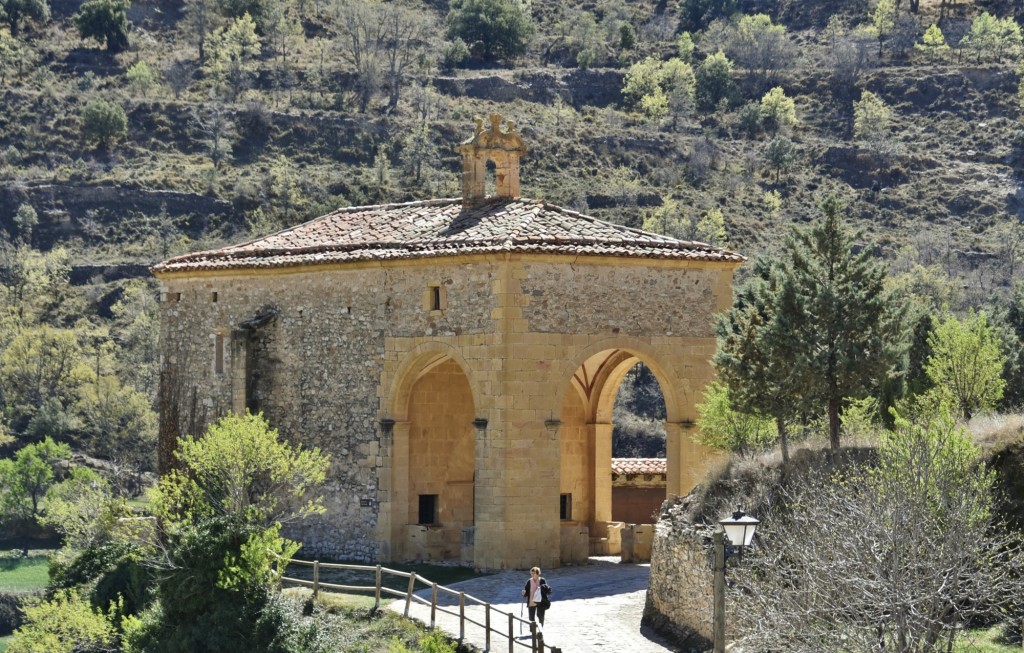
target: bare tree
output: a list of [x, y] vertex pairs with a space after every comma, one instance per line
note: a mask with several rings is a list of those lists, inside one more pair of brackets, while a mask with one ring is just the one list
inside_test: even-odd
[[1020, 535], [1005, 528], [992, 518], [994, 474], [977, 461], [978, 451], [945, 409], [932, 406], [913, 421], [898, 420], [896, 429], [883, 438], [876, 465], [861, 464], [833, 475], [821, 472], [777, 500], [775, 514], [762, 516], [762, 545], [748, 557], [734, 587], [738, 634], [744, 651], [926, 653], [950, 650], [962, 625], [999, 618], [1024, 588]]
[[236, 133], [229, 109], [223, 104], [218, 102], [211, 102], [202, 110], [194, 110], [191, 122], [194, 128], [204, 136], [203, 141], [207, 147], [211, 161], [216, 165], [224, 158], [231, 146], [231, 142]]
[[340, 0], [334, 9], [336, 27], [338, 34], [336, 41], [339, 53], [355, 70], [360, 110], [364, 112], [377, 92], [386, 87], [388, 95], [388, 108], [393, 109], [397, 104], [411, 67], [426, 60], [425, 54], [429, 35], [437, 26], [426, 14], [391, 3], [365, 2], [350, 0]]
[[217, 26], [221, 19], [217, 11], [217, 0], [184, 0], [185, 19], [183, 23], [184, 28], [191, 32], [195, 40], [198, 52], [200, 65], [206, 61], [206, 41], [208, 36]]

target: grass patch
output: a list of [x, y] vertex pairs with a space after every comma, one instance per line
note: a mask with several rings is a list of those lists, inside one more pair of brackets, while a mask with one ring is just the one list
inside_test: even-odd
[[6, 652], [11, 641], [14, 636], [6, 636], [4, 637], [0, 637], [0, 653], [4, 653]]
[[1019, 644], [1008, 643], [1003, 635], [1003, 626], [999, 625], [988, 629], [968, 631], [959, 637], [954, 648], [954, 653], [1020, 653], [1021, 649]]
[[21, 592], [44, 589], [48, 581], [49, 554], [31, 554], [27, 557], [18, 557], [0, 558], [0, 590], [5, 591]]

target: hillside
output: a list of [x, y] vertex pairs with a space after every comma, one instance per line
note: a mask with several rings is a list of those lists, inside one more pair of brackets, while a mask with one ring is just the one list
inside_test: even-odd
[[[834, 35], [825, 30], [834, 4], [825, 0], [741, 3], [740, 9], [768, 11], [796, 48], [775, 82], [795, 101], [798, 123], [788, 131], [797, 151], [791, 167], [777, 176], [763, 158], [771, 133], [741, 128], [743, 104], [759, 100], [768, 85], [747, 69], [733, 69], [739, 93], [730, 101], [671, 120], [650, 120], [636, 110], [621, 92], [629, 65], [649, 55], [667, 59], [688, 22], [676, 3], [603, 1], [570, 8], [545, 0], [531, 4], [534, 32], [524, 55], [506, 60], [468, 60], [452, 70], [438, 66], [448, 6], [441, 2], [404, 5], [424, 29], [392, 108], [383, 83], [364, 100], [365, 79], [345, 56], [340, 2], [284, 3], [302, 16], [289, 32], [287, 17], [261, 37], [261, 53], [251, 60], [251, 78], [229, 97], [217, 91], [210, 69], [200, 67], [193, 20], [178, 2], [145, 0], [130, 5], [129, 48], [116, 55], [78, 36], [71, 19], [80, 2], [53, 1], [51, 22], [24, 22], [15, 55], [7, 55], [0, 105], [0, 226], [8, 239], [20, 237], [14, 214], [25, 203], [39, 215], [30, 242], [40, 249], [66, 245], [78, 264], [152, 263], [169, 255], [307, 220], [337, 206], [457, 195], [458, 163], [452, 146], [470, 134], [473, 117], [498, 112], [515, 121], [531, 150], [523, 169], [523, 193], [618, 222], [697, 237], [696, 223], [713, 208], [722, 211], [730, 246], [752, 258], [771, 250], [793, 225], [814, 219], [816, 203], [827, 190], [842, 195], [865, 242], [905, 270], [915, 263], [938, 264], [967, 291], [963, 305], [979, 305], [1008, 289], [1017, 272], [1024, 201], [1017, 176], [1017, 53], [977, 63], [972, 52], [956, 47], [938, 57], [862, 46], [863, 64], [853, 79], [838, 82]], [[853, 103], [865, 89], [877, 94], [893, 112], [884, 153], [853, 137]], [[81, 110], [95, 98], [120, 104], [128, 117], [125, 136], [105, 149], [83, 139]], [[936, 19], [949, 34], [962, 33], [982, 10], [1007, 17], [1011, 4], [956, 2], [939, 21], [939, 3], [924, 2], [914, 20], [920, 31]], [[838, 19], [849, 31], [870, 24], [869, 6], [850, 3]], [[694, 66], [723, 38], [712, 26], [695, 34]], [[129, 82], [127, 70], [145, 61], [159, 80], [148, 88]], [[598, 54], [585, 70], [574, 55], [586, 43]], [[630, 48], [608, 30], [624, 25], [636, 36]]]

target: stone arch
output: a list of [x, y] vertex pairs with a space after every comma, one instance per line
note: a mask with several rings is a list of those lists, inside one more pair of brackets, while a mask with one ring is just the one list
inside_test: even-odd
[[680, 494], [691, 489], [693, 481], [703, 475], [707, 467], [707, 457], [703, 447], [692, 442], [690, 429], [695, 416], [692, 384], [699, 380], [680, 376], [678, 369], [686, 369], [678, 346], [659, 348], [639, 339], [628, 337], [602, 338], [577, 351], [560, 372], [556, 399], [560, 423], [559, 436], [560, 467], [559, 472], [563, 525], [562, 562], [576, 562], [572, 555], [567, 556], [564, 502], [573, 501], [571, 526], [586, 527], [589, 540], [588, 553], [592, 555], [615, 554], [620, 551], [619, 529], [623, 526], [612, 521], [612, 502], [611, 463], [614, 402], [624, 377], [639, 362], [645, 363], [657, 379], [665, 399], [666, 417], [667, 480], [665, 490], [666, 494]]
[[[599, 353], [606, 351], [619, 351], [628, 353], [634, 362], [625, 367], [625, 362], [616, 366], [617, 382], [609, 384], [608, 369], [601, 380], [602, 392], [607, 394], [601, 395], [599, 404], [612, 403], [622, 379], [635, 362], [643, 362], [654, 374], [665, 398], [666, 410], [666, 421], [674, 423], [695, 418], [690, 408], [693, 402], [692, 392], [684, 379], [680, 379], [672, 365], [654, 347], [642, 340], [630, 337], [604, 338], [582, 349], [565, 364], [558, 378], [555, 406], [561, 406], [565, 399], [565, 395], [572, 387], [579, 391], [579, 386], [573, 383], [573, 379], [580, 367]], [[611, 419], [611, 406], [603, 407], [595, 403], [593, 417]]]
[[413, 385], [421, 376], [446, 358], [454, 360], [468, 379], [473, 396], [474, 406], [480, 406], [481, 402], [478, 393], [478, 385], [474, 379], [474, 371], [458, 349], [442, 341], [430, 341], [421, 344], [409, 351], [391, 379], [383, 404], [384, 408], [382, 417], [393, 419], [397, 422], [407, 419], [407, 415], [409, 394]]
[[384, 404], [387, 416], [381, 423], [383, 452], [389, 463], [389, 487], [383, 531], [385, 557], [393, 559], [430, 560], [473, 560], [466, 546], [466, 531], [472, 533], [475, 516], [475, 424], [478, 399], [470, 368], [457, 350], [443, 342], [427, 342], [409, 351], [392, 381], [390, 394]]

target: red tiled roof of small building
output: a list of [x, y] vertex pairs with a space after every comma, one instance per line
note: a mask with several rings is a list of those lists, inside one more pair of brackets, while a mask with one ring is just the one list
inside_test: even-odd
[[611, 461], [611, 470], [613, 474], [621, 475], [626, 474], [667, 474], [667, 460], [664, 458], [613, 458]]
[[457, 198], [339, 209], [314, 220], [241, 244], [174, 257], [151, 268], [156, 273], [187, 271], [276, 268], [356, 261], [409, 259], [506, 252], [725, 262], [737, 264], [745, 260], [743, 256], [708, 244], [682, 240], [610, 223], [539, 200], [492, 198], [468, 208]]

